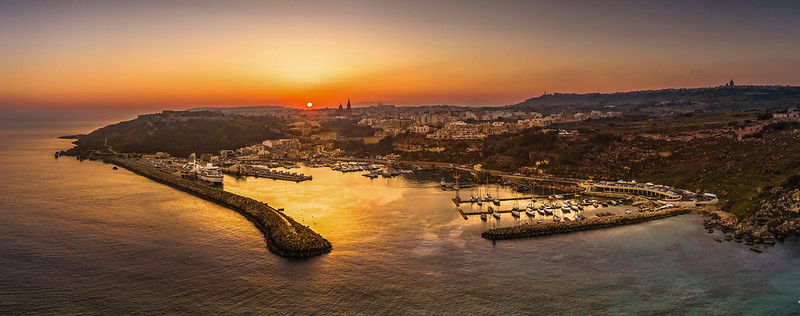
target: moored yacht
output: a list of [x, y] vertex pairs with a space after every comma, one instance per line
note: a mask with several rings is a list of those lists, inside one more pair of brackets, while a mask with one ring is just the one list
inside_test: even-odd
[[206, 181], [213, 183], [223, 183], [223, 175], [219, 168], [214, 166], [210, 163], [208, 163], [204, 166], [202, 166], [196, 162], [191, 162], [184, 165], [181, 170], [181, 175], [185, 177], [193, 177], [201, 180]]

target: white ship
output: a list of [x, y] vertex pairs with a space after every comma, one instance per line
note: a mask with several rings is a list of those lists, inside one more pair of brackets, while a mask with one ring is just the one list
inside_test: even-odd
[[201, 180], [206, 181], [213, 183], [223, 183], [223, 175], [219, 168], [214, 166], [210, 163], [208, 163], [204, 166], [202, 166], [196, 162], [190, 162], [185, 164], [181, 170], [181, 175], [185, 177], [193, 177]]

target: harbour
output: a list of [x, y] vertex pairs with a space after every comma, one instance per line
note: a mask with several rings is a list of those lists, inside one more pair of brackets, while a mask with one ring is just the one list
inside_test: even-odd
[[[0, 276], [0, 290], [6, 293], [0, 309], [10, 314], [66, 314], [79, 312], [112, 314], [193, 312], [203, 314], [284, 313], [289, 310], [312, 314], [349, 313], [413, 314], [422, 310], [436, 314], [468, 313], [489, 314], [537, 313], [546, 310], [568, 310], [578, 313], [646, 314], [669, 313], [790, 314], [795, 308], [800, 276], [795, 262], [800, 256], [795, 238], [762, 247], [761, 255], [712, 239], [725, 237], [720, 231], [709, 235], [702, 226], [703, 216], [690, 214], [624, 226], [504, 241], [481, 238], [481, 233], [493, 227], [514, 227], [520, 221], [505, 213], [499, 221], [464, 220], [452, 205], [453, 192], [440, 190], [437, 170], [388, 178], [368, 179], [357, 173], [343, 173], [300, 165], [297, 172], [314, 176], [314, 181], [297, 182], [225, 175], [223, 190], [285, 208], [285, 213], [324, 236], [336, 247], [330, 254], [303, 260], [287, 260], [266, 250], [262, 232], [243, 216], [228, 209], [132, 173], [97, 162], [53, 158], [52, 152], [68, 145], [69, 141], [51, 138], [77, 130], [71, 127], [18, 139], [18, 133], [0, 136], [0, 161], [9, 168], [2, 196], [0, 263], [7, 269]], [[481, 189], [502, 196], [514, 196], [510, 189], [490, 184]], [[658, 300], [648, 290], [653, 283], [659, 284]], [[540, 300], [542, 293], [553, 293], [559, 300]], [[743, 263], [739, 266], [728, 266], [733, 259]], [[48, 191], [48, 199], [41, 199], [41, 191]], [[342, 288], [366, 290], [343, 292]]]

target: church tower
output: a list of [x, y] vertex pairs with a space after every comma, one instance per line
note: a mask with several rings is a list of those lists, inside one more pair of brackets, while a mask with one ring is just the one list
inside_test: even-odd
[[347, 105], [346, 107], [347, 111], [351, 111], [351, 103], [349, 98], [348, 97]]

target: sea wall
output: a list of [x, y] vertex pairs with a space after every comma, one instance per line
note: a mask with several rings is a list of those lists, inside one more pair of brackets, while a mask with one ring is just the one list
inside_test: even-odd
[[113, 156], [107, 156], [104, 160], [108, 163], [114, 164], [155, 181], [168, 185], [231, 209], [241, 214], [253, 223], [263, 234], [270, 251], [283, 257], [308, 257], [327, 253], [332, 250], [331, 244], [324, 238], [309, 228], [295, 221], [290, 217], [259, 201], [221, 190], [200, 182], [181, 178], [176, 175], [167, 173], [134, 161]]
[[480, 235], [484, 238], [496, 240], [542, 236], [547, 235], [589, 230], [613, 227], [634, 224], [689, 213], [693, 210], [689, 208], [674, 208], [657, 211], [625, 214], [617, 215], [599, 218], [596, 217], [578, 221], [556, 222], [552, 223], [534, 224], [510, 227], [491, 229], [485, 231]]

